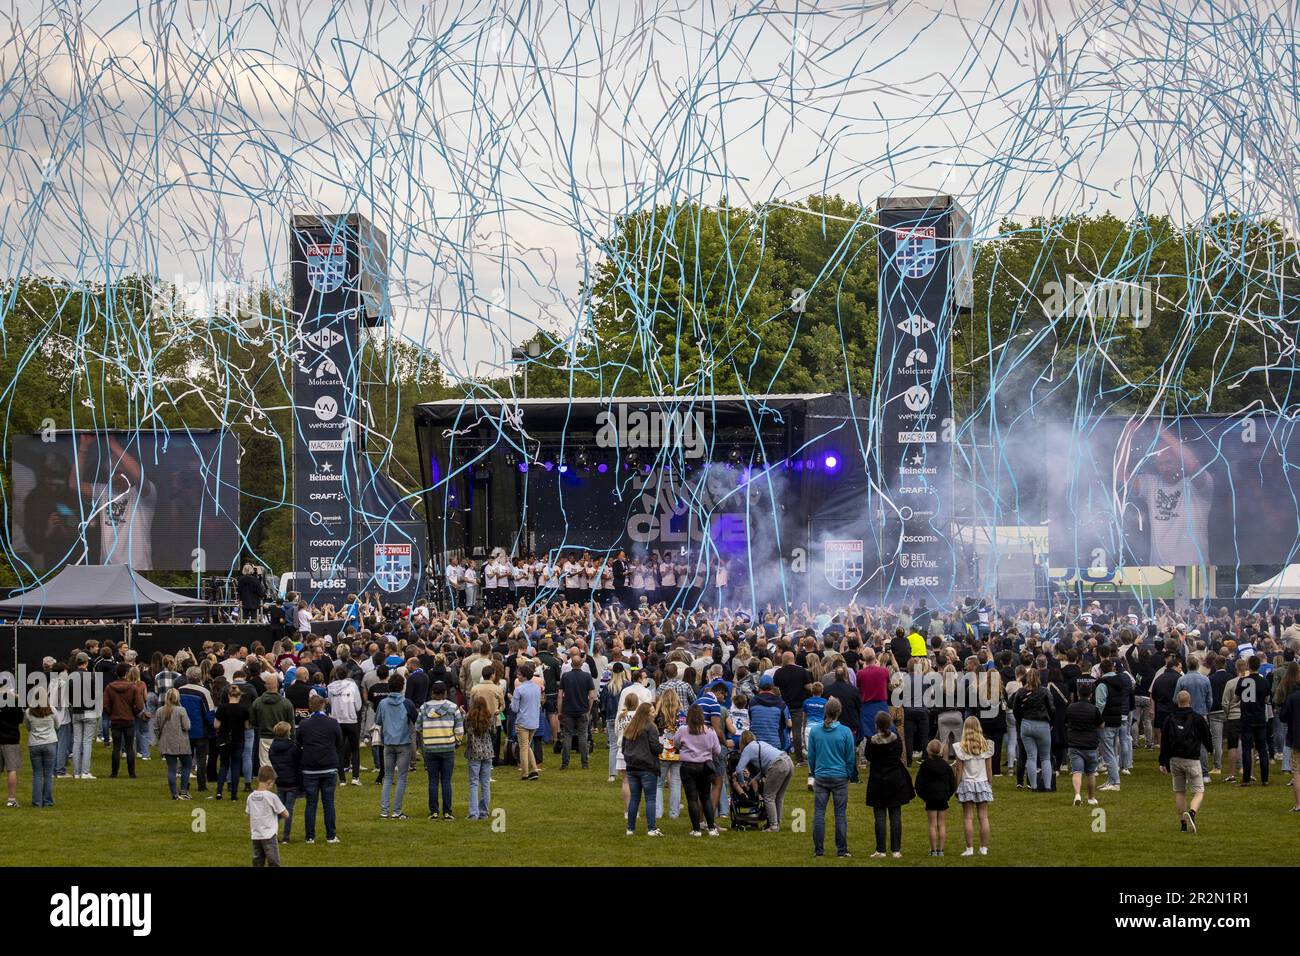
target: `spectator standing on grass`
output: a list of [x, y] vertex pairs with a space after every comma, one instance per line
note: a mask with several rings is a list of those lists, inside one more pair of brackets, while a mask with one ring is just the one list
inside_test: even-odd
[[961, 739], [952, 749], [956, 760], [957, 798], [963, 809], [963, 823], [966, 847], [961, 856], [974, 856], [974, 821], [978, 815], [979, 827], [980, 855], [987, 855], [990, 833], [987, 805], [994, 800], [990, 779], [992, 768], [993, 745], [984, 738], [978, 717], [971, 716], [964, 721]]
[[24, 717], [28, 733], [28, 750], [33, 773], [32, 786], [32, 807], [54, 807], [53, 786], [58, 735], [57, 720], [49, 703], [47, 693], [43, 687], [37, 686], [31, 692], [32, 706], [28, 707]]
[[1300, 665], [1291, 661], [1282, 680], [1281, 689], [1284, 693], [1283, 701], [1278, 710], [1278, 716], [1284, 728], [1284, 744], [1290, 751], [1292, 775], [1291, 782], [1293, 793], [1293, 807], [1291, 812], [1300, 813]]
[[626, 809], [627, 835], [634, 835], [639, 806], [644, 798], [648, 836], [658, 837], [663, 835], [656, 825], [656, 808], [659, 772], [659, 758], [663, 748], [654, 718], [654, 708], [650, 703], [642, 702], [638, 706], [632, 719], [624, 731], [621, 746], [629, 788], [629, 798]]
[[214, 720], [214, 727], [217, 732], [219, 764], [217, 774], [216, 800], [222, 800], [222, 784], [229, 780], [229, 798], [234, 802], [239, 791], [238, 785], [243, 759], [245, 732], [249, 725], [247, 712], [242, 703], [240, 687], [233, 685], [228, 688], [226, 701], [217, 708]]
[[380, 817], [406, 821], [407, 817], [402, 809], [411, 762], [413, 739], [412, 729], [419, 718], [420, 711], [412, 700], [405, 696], [405, 680], [400, 674], [391, 674], [388, 679], [389, 694], [381, 699], [376, 709], [375, 722], [380, 731], [383, 750], [383, 770]]
[[469, 773], [468, 794], [468, 820], [487, 819], [490, 812], [490, 803], [493, 762], [496, 756], [495, 731], [498, 721], [490, 696], [482, 694], [474, 694], [465, 721], [465, 737], [466, 759]]
[[1261, 785], [1267, 787], [1269, 775], [1269, 757], [1267, 741], [1267, 709], [1270, 692], [1268, 680], [1260, 674], [1260, 657], [1253, 655], [1247, 659], [1248, 673], [1237, 685], [1236, 692], [1240, 705], [1241, 723], [1241, 758], [1242, 768], [1241, 787], [1250, 786], [1252, 782], [1252, 755], [1258, 753]]
[[327, 698], [314, 694], [309, 697], [309, 716], [298, 725], [297, 740], [301, 755], [301, 771], [306, 803], [305, 826], [305, 843], [315, 843], [317, 802], [323, 806], [327, 844], [339, 844], [336, 828], [335, 797], [340, 754], [343, 744], [343, 736], [338, 721], [324, 713]]
[[89, 669], [90, 657], [83, 652], [79, 652], [74, 659], [75, 669], [69, 677], [68, 691], [72, 730], [72, 762], [74, 779], [95, 779], [91, 773], [92, 747], [103, 701], [103, 694], [96, 692], [97, 676]]
[[[431, 698], [419, 710], [419, 740], [428, 779], [428, 807], [430, 820], [452, 820], [453, 783], [455, 749], [464, 736], [464, 727], [461, 712], [454, 702], [447, 699], [447, 685], [440, 680], [431, 685]], [[439, 810], [439, 795], [441, 795], [441, 814]]]
[[675, 750], [681, 755], [682, 776], [692, 828], [689, 835], [695, 837], [702, 836], [701, 824], [711, 837], [721, 836], [714, 819], [714, 808], [711, 794], [715, 764], [721, 752], [721, 744], [717, 733], [707, 722], [700, 704], [696, 703], [688, 709], [686, 724], [678, 729], [674, 737]]
[[293, 725], [289, 722], [282, 722], [274, 727], [274, 737], [268, 755], [268, 763], [275, 773], [278, 794], [287, 808], [280, 842], [287, 845], [290, 841], [293, 810], [296, 801], [304, 796], [301, 768], [302, 754], [298, 744], [293, 738]]
[[[588, 730], [591, 707], [597, 696], [596, 684], [590, 672], [580, 661], [575, 650], [570, 669], [563, 673], [559, 683], [558, 700], [561, 722], [561, 770], [568, 770], [572, 738], [577, 737], [581, 766], [585, 771], [589, 765], [589, 743]], [[649, 696], [653, 700], [653, 691]]]
[[533, 751], [533, 738], [540, 726], [543, 691], [534, 680], [534, 665], [529, 661], [519, 667], [519, 676], [511, 697], [510, 709], [514, 717], [514, 730], [517, 742], [518, 766], [522, 780], [537, 780], [540, 776]]
[[144, 686], [142, 682], [127, 680], [132, 667], [123, 662], [116, 665], [116, 678], [104, 689], [104, 713], [109, 723], [112, 745], [111, 776], [117, 778], [122, 756], [125, 751], [129, 778], [135, 778], [136, 751], [134, 738], [136, 719], [145, 709]]
[[1206, 719], [1192, 709], [1190, 692], [1182, 691], [1175, 696], [1175, 710], [1166, 718], [1161, 730], [1159, 764], [1161, 771], [1171, 776], [1181, 831], [1194, 834], [1198, 832], [1198, 812], [1203, 800], [1205, 786], [1201, 763], [1201, 748], [1212, 748], [1213, 744]]
[[257, 779], [257, 788], [246, 798], [246, 812], [249, 817], [252, 846], [252, 867], [280, 867], [279, 851], [277, 841], [278, 819], [288, 819], [288, 811], [280, 799], [271, 789], [276, 779], [272, 766], [265, 765], [260, 768]]
[[924, 801], [927, 814], [931, 857], [943, 857], [946, 844], [946, 818], [951, 799], [956, 792], [956, 780], [952, 769], [943, 757], [944, 746], [939, 740], [932, 740], [927, 744], [926, 755], [917, 769], [914, 788], [917, 796]]
[[190, 667], [186, 669], [185, 682], [178, 685], [180, 701], [189, 716], [189, 738], [199, 792], [207, 791], [209, 749], [213, 742], [215, 708], [210, 692], [200, 681], [201, 672], [199, 667]]
[[1101, 728], [1105, 726], [1103, 714], [1092, 701], [1093, 688], [1090, 681], [1078, 681], [1075, 686], [1076, 699], [1065, 708], [1068, 752], [1074, 793], [1073, 804], [1078, 807], [1083, 804], [1082, 787], [1086, 778], [1088, 805], [1096, 805], [1095, 789]]
[[362, 702], [358, 683], [341, 668], [333, 681], [328, 684], [329, 713], [339, 724], [343, 741], [338, 760], [338, 775], [340, 784], [346, 783], [349, 764], [351, 768], [351, 785], [360, 787], [360, 717], [362, 709]]
[[807, 750], [808, 769], [814, 780], [814, 808], [813, 833], [814, 857], [823, 856], [826, 806], [828, 801], [833, 802], [835, 843], [838, 857], [849, 857], [847, 823], [848, 784], [856, 764], [856, 756], [853, 734], [848, 725], [841, 722], [842, 705], [838, 697], [832, 696], [826, 702], [822, 722], [810, 729]]
[[5, 774], [7, 791], [6, 808], [15, 808], [19, 806], [17, 795], [18, 774], [22, 764], [21, 749], [21, 730], [25, 715], [19, 703], [17, 691], [13, 685], [7, 684], [0, 688], [0, 771]]
[[158, 743], [159, 751], [165, 762], [170, 793], [173, 800], [189, 800], [189, 781], [193, 760], [190, 739], [190, 717], [180, 698], [180, 692], [173, 686], [165, 692], [164, 702], [155, 713], [152, 722], [153, 735]]
[[889, 711], [879, 711], [875, 717], [875, 733], [868, 738], [865, 744], [865, 756], [870, 769], [866, 793], [866, 802], [873, 810], [875, 828], [876, 848], [872, 858], [885, 858], [886, 824], [888, 828], [890, 854], [895, 858], [901, 858], [902, 820], [902, 806], [911, 801], [915, 795], [912, 781], [906, 770], [902, 741], [893, 724]]
[[294, 711], [292, 703], [279, 693], [279, 676], [271, 672], [264, 679], [265, 692], [258, 696], [252, 703], [249, 716], [252, 727], [256, 733], [259, 765], [267, 763], [276, 725], [283, 721], [292, 723]]

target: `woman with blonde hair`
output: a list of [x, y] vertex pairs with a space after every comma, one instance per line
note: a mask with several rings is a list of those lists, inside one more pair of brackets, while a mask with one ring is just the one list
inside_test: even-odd
[[627, 681], [627, 667], [622, 661], [616, 661], [612, 666], [610, 679], [600, 691], [598, 702], [605, 720], [606, 738], [609, 750], [608, 757], [608, 782], [613, 783], [619, 768], [617, 763], [619, 755], [616, 745], [616, 721], [621, 694]]
[[946, 663], [940, 673], [939, 695], [936, 725], [937, 729], [936, 736], [945, 746], [945, 756], [951, 756], [951, 746], [960, 739], [962, 731], [963, 713], [958, 688], [958, 677], [955, 666], [951, 663]]
[[187, 711], [181, 704], [179, 692], [175, 687], [166, 691], [163, 705], [155, 714], [152, 720], [152, 730], [166, 764], [169, 788], [173, 800], [189, 800], [189, 780], [192, 763], [192, 754], [189, 733], [191, 723]]
[[655, 706], [655, 719], [661, 738], [660, 768], [659, 781], [662, 785], [657, 791], [656, 819], [664, 819], [664, 791], [668, 790], [669, 818], [676, 819], [681, 811], [682, 788], [680, 755], [676, 751], [673, 739], [677, 729], [685, 723], [685, 710], [679, 696], [671, 686], [661, 691]]
[[964, 722], [960, 740], [952, 750], [957, 761], [955, 765], [957, 783], [956, 796], [963, 809], [963, 822], [966, 846], [961, 856], [974, 856], [973, 842], [974, 820], [978, 813], [980, 836], [980, 855], [987, 855], [990, 832], [988, 816], [988, 804], [994, 799], [990, 779], [992, 767], [993, 745], [984, 737], [978, 717], [972, 716]]
[[611, 739], [611, 746], [616, 750], [615, 774], [621, 774], [621, 788], [625, 808], [630, 798], [630, 789], [626, 774], [626, 767], [622, 747], [623, 737], [641, 701], [636, 695], [628, 695], [623, 698], [623, 709], [619, 711], [614, 722], [614, 735]]

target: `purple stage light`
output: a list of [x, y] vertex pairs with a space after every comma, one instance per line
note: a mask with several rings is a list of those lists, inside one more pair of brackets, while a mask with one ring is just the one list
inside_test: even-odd
[[529, 466], [526, 460], [518, 463], [517, 467], [519, 472], [524, 473], [528, 472]]
[[824, 456], [823, 465], [827, 471], [832, 472], [837, 471], [840, 465], [840, 460], [835, 453], [829, 453]]
[[558, 466], [558, 471], [562, 474], [567, 473], [570, 467], [566, 464], [562, 464]]
[[554, 462], [548, 460], [543, 463], [544, 469], [549, 472], [553, 470], [554, 466]]
[[608, 469], [608, 465], [603, 462], [597, 465], [596, 469], [599, 474], [605, 474]]

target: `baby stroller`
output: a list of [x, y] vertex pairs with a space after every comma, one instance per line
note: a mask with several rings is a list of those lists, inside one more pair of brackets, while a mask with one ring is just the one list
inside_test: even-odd
[[[767, 828], [767, 819], [762, 796], [763, 777], [761, 773], [755, 778], [751, 778], [748, 772], [742, 773], [737, 770], [741, 753], [734, 747], [727, 755], [727, 783], [730, 795], [729, 817], [731, 830], [763, 830]], [[756, 781], [758, 786], [746, 785]]]

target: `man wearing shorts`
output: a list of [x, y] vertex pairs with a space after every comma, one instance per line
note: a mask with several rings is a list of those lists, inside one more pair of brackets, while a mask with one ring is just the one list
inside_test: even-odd
[[1176, 708], [1167, 718], [1161, 730], [1160, 770], [1172, 777], [1176, 806], [1182, 831], [1195, 834], [1197, 830], [1197, 814], [1203, 799], [1205, 786], [1201, 762], [1202, 748], [1210, 749], [1213, 745], [1206, 719], [1191, 709], [1191, 694], [1184, 690], [1177, 694], [1175, 700]]

